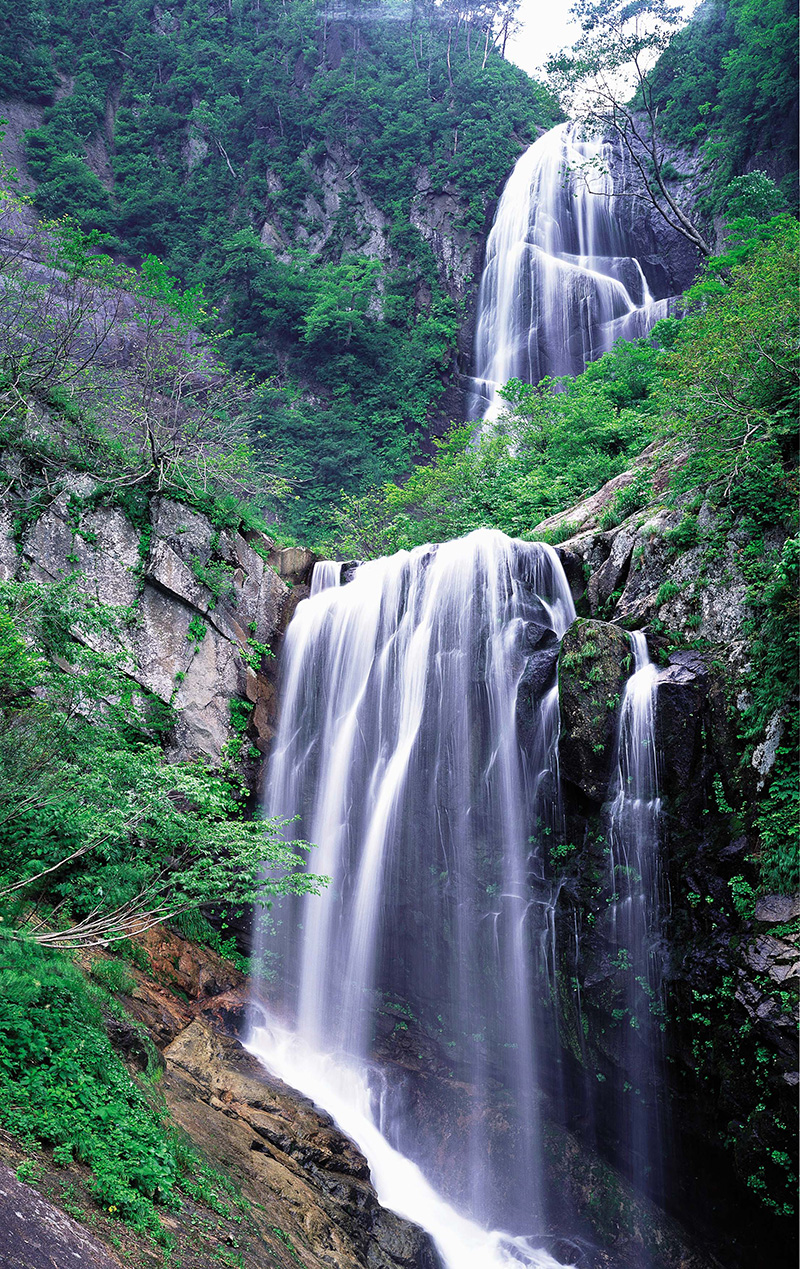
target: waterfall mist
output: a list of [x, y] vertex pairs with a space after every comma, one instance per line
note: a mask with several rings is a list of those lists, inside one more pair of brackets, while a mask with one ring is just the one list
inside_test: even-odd
[[582, 138], [577, 125], [568, 122], [546, 132], [520, 157], [503, 191], [489, 237], [479, 292], [473, 356], [473, 390], [468, 417], [494, 419], [503, 407], [497, 392], [512, 378], [535, 384], [545, 377], [580, 373], [588, 363], [610, 349], [618, 338], [637, 339], [667, 312], [668, 300], [654, 300], [638, 257], [628, 203], [616, 195], [610, 168], [614, 155], [610, 143]]

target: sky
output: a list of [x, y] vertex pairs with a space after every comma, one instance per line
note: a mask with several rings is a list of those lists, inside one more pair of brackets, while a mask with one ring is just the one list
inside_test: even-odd
[[[522, 27], [518, 34], [507, 42], [506, 57], [530, 74], [535, 76], [550, 55], [565, 47], [570, 46], [580, 33], [580, 28], [570, 21], [569, 10], [574, 0], [522, 0], [519, 10]], [[685, 18], [689, 18], [699, 0], [686, 0], [683, 6]]]
[[522, 26], [518, 34], [509, 40], [506, 50], [506, 57], [533, 76], [550, 55], [572, 44], [579, 34], [579, 28], [570, 21], [569, 10], [573, 0], [522, 0], [518, 13]]

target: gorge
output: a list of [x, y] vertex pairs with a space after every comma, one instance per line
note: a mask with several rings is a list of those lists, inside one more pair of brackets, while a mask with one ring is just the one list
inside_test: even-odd
[[[319, 5], [316, 0], [146, 0], [22, 0], [0, 32], [0, 562], [0, 1261], [19, 1269], [170, 1269], [788, 1269], [796, 1263], [797, 1002], [800, 972], [797, 824], [797, 220], [794, 215], [793, 12], [784, 0], [705, 0], [688, 24], [657, 35], [661, 54], [632, 110], [653, 108], [658, 176], [702, 234], [688, 241], [637, 191], [637, 164], [613, 130], [568, 119], [577, 99], [556, 75], [530, 77], [508, 60], [496, 15], [480, 5]], [[615, 57], [614, 14], [635, 24], [641, 7], [587, 0], [585, 32], [599, 57]]]

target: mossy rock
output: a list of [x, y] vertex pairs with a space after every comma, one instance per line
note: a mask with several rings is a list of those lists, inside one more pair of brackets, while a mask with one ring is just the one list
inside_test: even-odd
[[559, 656], [558, 671], [561, 727], [559, 747], [561, 776], [594, 802], [602, 803], [606, 798], [612, 773], [618, 715], [625, 684], [632, 670], [633, 661], [628, 637], [618, 626], [594, 620], [578, 619], [563, 637]]

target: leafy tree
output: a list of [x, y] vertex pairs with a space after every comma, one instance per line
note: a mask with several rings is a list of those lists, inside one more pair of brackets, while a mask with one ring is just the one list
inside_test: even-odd
[[649, 398], [657, 363], [664, 354], [658, 329], [651, 338], [618, 347], [575, 378], [546, 380], [536, 387], [513, 380], [502, 393], [508, 406], [495, 427], [475, 440], [470, 427], [455, 427], [443, 440], [434, 442], [436, 453], [432, 464], [415, 468], [403, 485], [391, 484], [360, 497], [343, 498], [331, 549], [341, 557], [371, 555], [453, 537], [482, 526], [498, 527], [515, 536], [535, 537], [537, 523], [595, 491], [603, 482], [622, 471], [653, 435]]
[[147, 704], [119, 668], [123, 657], [94, 652], [89, 645], [112, 641], [120, 616], [81, 597], [69, 583], [52, 586], [6, 583], [0, 585], [0, 714], [0, 897], [6, 934], [16, 925], [19, 938], [61, 948], [105, 945], [208, 903], [267, 902], [273, 894], [316, 892], [319, 882], [304, 870], [303, 843], [286, 842], [286, 826], [277, 821], [243, 818], [235, 784], [201, 762], [169, 764], [149, 726]]
[[680, 326], [674, 348], [664, 360], [657, 407], [670, 433], [689, 443], [693, 457], [682, 479], [720, 485], [730, 497], [745, 468], [765, 460], [770, 453], [789, 461], [793, 453], [800, 381], [797, 364], [798, 318], [796, 283], [800, 228], [794, 218], [784, 214], [760, 228], [753, 220], [733, 226], [730, 254], [720, 257], [684, 298], [689, 311]]
[[[86, 235], [70, 222], [37, 222], [32, 230], [14, 231], [25, 204], [7, 192], [0, 194], [0, 227], [5, 227], [0, 255], [4, 284], [0, 298], [0, 395], [8, 440], [24, 441], [30, 429], [28, 417], [31, 396], [48, 408], [59, 402], [69, 408], [48, 411], [46, 463], [59, 468], [78, 459], [120, 485], [142, 484], [200, 500], [224, 493], [264, 506], [286, 492], [268, 448], [258, 444], [252, 386], [244, 377], [231, 375], [217, 357], [213, 339], [200, 331], [210, 323], [200, 286], [183, 290], [156, 257], [146, 257], [139, 272], [117, 264], [103, 250], [108, 241], [96, 232]], [[31, 268], [31, 254], [43, 262]]]
[[721, 211], [733, 218], [742, 213], [728, 207], [729, 182], [757, 164], [760, 169], [769, 164], [768, 174], [781, 186], [782, 203], [770, 206], [771, 213], [796, 204], [798, 149], [797, 113], [794, 107], [798, 91], [798, 18], [796, 7], [787, 0], [772, 0], [755, 6], [744, 0], [705, 0], [695, 11], [689, 23], [676, 34], [651, 74], [652, 99], [659, 112], [659, 126], [667, 140], [682, 146], [699, 145], [711, 166], [708, 203], [710, 211]]
[[355, 331], [363, 331], [381, 301], [375, 287], [382, 272], [381, 262], [373, 258], [345, 258], [338, 264], [325, 264], [318, 268], [313, 302], [303, 317], [301, 339], [312, 346], [331, 342], [339, 350], [350, 345]]
[[[38, 181], [37, 197], [50, 218], [70, 214], [78, 224], [108, 233], [128, 260], [157, 256], [188, 290], [200, 283], [226, 334], [218, 349], [234, 369], [257, 380], [270, 407], [260, 411], [258, 449], [268, 458], [283, 452], [281, 475], [301, 482], [277, 501], [279, 514], [294, 530], [316, 539], [330, 523], [329, 507], [341, 486], [392, 478], [406, 470], [439, 412], [442, 394], [454, 371], [458, 317], [437, 259], [415, 225], [414, 198], [448, 192], [464, 209], [462, 233], [482, 234], [488, 205], [526, 141], [563, 116], [552, 94], [502, 59], [499, 49], [513, 6], [417, 4], [407, 21], [379, 20], [356, 4], [351, 19], [335, 21], [311, 0], [247, 0], [227, 7], [182, 0], [155, 18], [135, 0], [89, 0], [84, 22], [75, 22], [74, 0], [42, 0], [49, 36], [37, 47], [54, 72], [71, 78], [72, 92], [48, 104], [42, 124], [27, 135], [28, 166]], [[365, 257], [365, 232], [358, 205], [367, 198], [388, 227], [393, 267], [355, 279], [353, 260]], [[342, 166], [338, 208], [326, 207], [326, 242], [314, 259], [301, 249], [319, 240], [320, 174], [330, 161]], [[324, 413], [329, 443], [311, 417], [311, 400]], [[109, 158], [103, 184], [92, 169], [105, 146]]]

